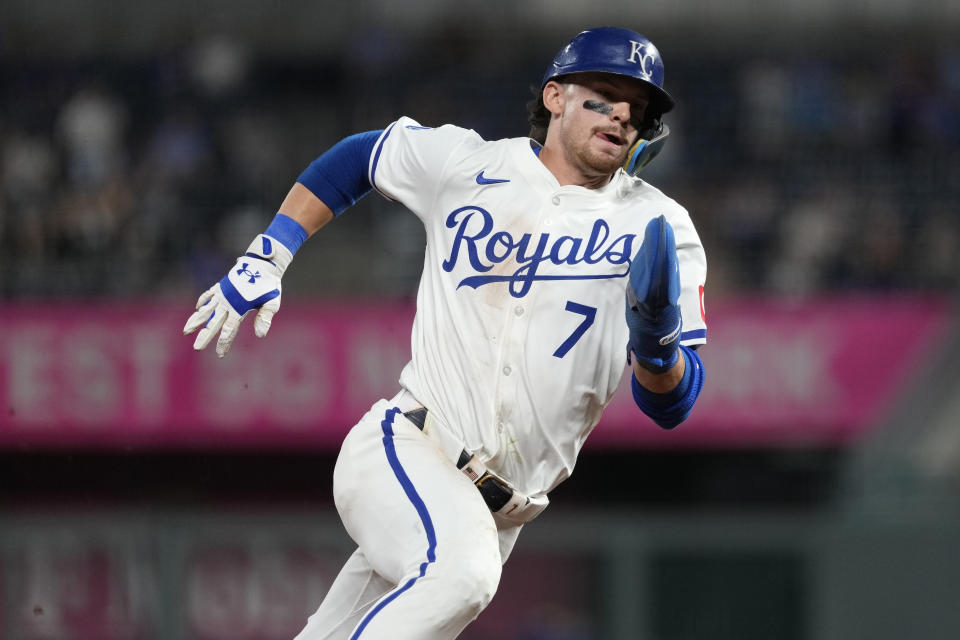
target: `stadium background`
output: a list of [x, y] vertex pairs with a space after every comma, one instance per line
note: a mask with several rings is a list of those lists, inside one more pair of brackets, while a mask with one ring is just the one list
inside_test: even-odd
[[[553, 494], [553, 506], [523, 534], [494, 603], [464, 635], [467, 640], [762, 639], [960, 638], [958, 480], [960, 460], [956, 311], [960, 236], [960, 8], [945, 1], [602, 3], [546, 2], [140, 2], [5, 0], [0, 15], [0, 637], [12, 639], [257, 639], [293, 637], [351, 548], [332, 510], [328, 490], [339, 428], [349, 427], [353, 408], [392, 386], [404, 356], [405, 325], [422, 260], [422, 233], [414, 217], [372, 194], [307, 244], [285, 281], [285, 303], [266, 345], [238, 344], [233, 368], [280, 359], [272, 373], [251, 377], [257, 418], [217, 420], [205, 406], [246, 407], [238, 396], [191, 393], [230, 368], [177, 335], [195, 299], [267, 222], [301, 168], [340, 137], [410, 115], [427, 125], [454, 122], [492, 138], [526, 134], [523, 105], [554, 49], [582, 28], [604, 24], [632, 26], [655, 41], [666, 59], [666, 84], [678, 102], [669, 145], [646, 176], [690, 209], [708, 252], [708, 386], [714, 388], [675, 436], [623, 417], [600, 424], [572, 478]], [[333, 388], [327, 413], [270, 414], [270, 400], [292, 387], [305, 407]], [[329, 352], [308, 337], [328, 330], [348, 339], [328, 371], [310, 372]]]

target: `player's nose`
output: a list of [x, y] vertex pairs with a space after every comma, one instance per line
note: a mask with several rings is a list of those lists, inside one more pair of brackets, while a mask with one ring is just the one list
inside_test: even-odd
[[616, 101], [611, 103], [612, 109], [610, 116], [613, 120], [624, 125], [625, 125], [631, 120], [631, 106], [629, 102], [623, 101]]

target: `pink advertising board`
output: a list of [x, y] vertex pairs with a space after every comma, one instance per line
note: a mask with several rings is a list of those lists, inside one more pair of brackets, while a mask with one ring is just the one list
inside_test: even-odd
[[934, 299], [900, 298], [811, 299], [795, 302], [758, 298], [713, 302], [707, 312], [708, 342], [700, 351], [706, 367], [706, 384], [689, 420], [671, 432], [649, 427], [635, 417], [634, 404], [625, 378], [589, 445], [698, 446], [839, 446], [852, 443], [874, 427], [902, 396], [910, 380], [923, 373], [939, 340], [944, 339], [951, 321], [947, 305]]
[[[210, 350], [196, 354], [181, 330], [186, 315], [168, 304], [61, 304], [6, 306], [0, 314], [0, 444], [1, 448], [116, 448], [321, 449], [337, 447], [345, 433], [376, 399], [394, 394], [400, 370], [409, 357], [409, 331], [414, 312], [412, 303], [392, 303], [388, 314], [378, 305], [355, 301], [305, 304], [286, 303], [266, 340], [255, 339], [248, 319], [229, 356], [221, 361]], [[871, 429], [893, 404], [911, 377], [918, 374], [951, 320], [946, 303], [935, 299], [898, 298], [814, 299], [794, 303], [760, 298], [717, 301], [708, 310], [708, 344], [700, 350], [706, 365], [706, 387], [690, 419], [674, 431], [661, 431], [634, 408], [626, 374], [616, 397], [587, 443], [588, 450], [608, 447], [813, 446], [847, 444]]]

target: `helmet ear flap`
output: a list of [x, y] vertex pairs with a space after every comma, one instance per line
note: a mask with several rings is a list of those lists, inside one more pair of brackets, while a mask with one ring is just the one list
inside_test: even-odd
[[670, 131], [669, 127], [658, 118], [646, 120], [639, 132], [637, 139], [628, 152], [623, 168], [628, 175], [635, 176], [641, 172], [662, 150]]

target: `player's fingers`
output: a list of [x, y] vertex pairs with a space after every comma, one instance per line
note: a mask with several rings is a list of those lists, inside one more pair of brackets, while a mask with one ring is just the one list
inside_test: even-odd
[[278, 297], [269, 301], [263, 305], [255, 317], [254, 322], [254, 330], [255, 334], [258, 338], [262, 338], [266, 335], [270, 328], [274, 314], [279, 310], [280, 302], [280, 298]]
[[650, 279], [646, 296], [648, 304], [659, 307], [667, 304], [667, 292], [669, 281], [668, 264], [669, 248], [669, 224], [665, 221], [665, 216], [661, 215], [649, 224], [645, 242], [651, 242], [651, 252], [650, 261], [647, 265]]
[[671, 226], [662, 215], [649, 222], [646, 228], [644, 240], [631, 265], [630, 284], [638, 301], [652, 308], [657, 309], [675, 303], [679, 293], [678, 267], [674, 234]]
[[202, 307], [208, 304], [211, 300], [216, 292], [217, 286], [215, 285], [204, 292], [198, 299], [196, 306], [198, 310]]
[[659, 257], [656, 281], [654, 285], [657, 292], [657, 297], [666, 305], [677, 305], [680, 293], [679, 265], [674, 230], [668, 222], [664, 221], [664, 231], [660, 246], [663, 254]]
[[214, 300], [214, 296], [216, 292], [216, 285], [203, 293], [198, 300], [196, 310], [187, 320], [183, 329], [183, 334], [186, 335], [192, 333], [208, 322], [216, 307]]
[[220, 329], [227, 317], [228, 313], [226, 305], [217, 305], [213, 313], [200, 330], [194, 342], [194, 349], [199, 351], [205, 348]]
[[192, 333], [207, 323], [215, 311], [215, 305], [211, 304], [207, 304], [196, 311], [188, 318], [183, 328], [183, 334], [186, 335]]
[[265, 337], [271, 325], [274, 312], [265, 309], [261, 309], [256, 316], [254, 322], [254, 330], [256, 337], [261, 338]]
[[238, 314], [231, 312], [227, 316], [223, 324], [216, 346], [216, 352], [219, 358], [223, 358], [228, 352], [239, 330], [240, 324], [243, 318]]

